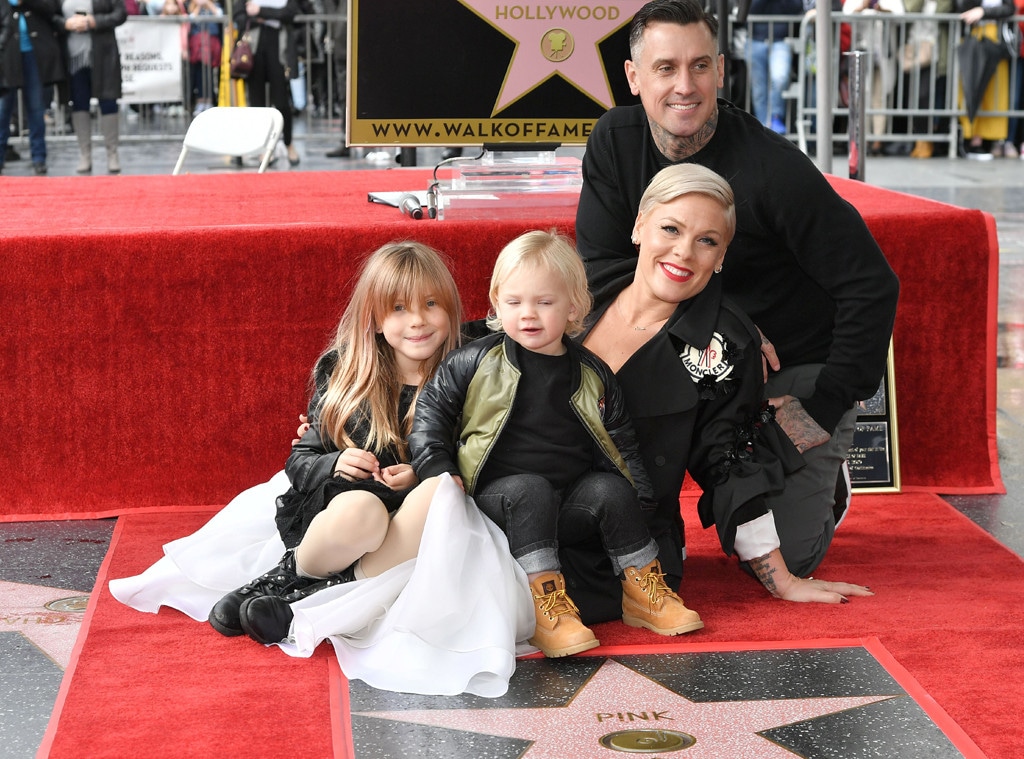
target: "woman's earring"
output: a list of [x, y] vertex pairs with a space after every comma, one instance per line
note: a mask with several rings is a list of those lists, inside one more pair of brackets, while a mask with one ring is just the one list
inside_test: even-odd
[[714, 273], [716, 273], [717, 274], [722, 272], [722, 265], [720, 264], [714, 269]]
[[640, 246], [638, 238], [634, 236], [631, 241], [638, 254], [639, 252]]

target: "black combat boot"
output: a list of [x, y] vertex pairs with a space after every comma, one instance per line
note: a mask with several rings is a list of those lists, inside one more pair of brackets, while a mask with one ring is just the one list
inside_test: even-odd
[[327, 588], [355, 580], [353, 565], [346, 569], [285, 595], [263, 595], [246, 598], [241, 605], [239, 612], [240, 627], [254, 640], [265, 645], [279, 642], [285, 639], [288, 635], [294, 615], [290, 605], [295, 602]]
[[223, 635], [230, 637], [242, 635], [244, 631], [240, 622], [240, 608], [244, 602], [258, 596], [275, 595], [286, 595], [301, 588], [320, 582], [317, 578], [302, 577], [297, 574], [293, 549], [286, 552], [278, 565], [268, 572], [225, 596], [215, 604], [210, 613], [208, 620], [212, 627]]

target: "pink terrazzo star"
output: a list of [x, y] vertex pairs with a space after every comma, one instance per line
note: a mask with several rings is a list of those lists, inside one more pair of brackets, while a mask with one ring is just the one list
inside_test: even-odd
[[80, 629], [88, 594], [75, 590], [0, 581], [0, 632], [19, 632], [64, 670], [69, 664], [72, 650]]
[[[667, 731], [686, 734], [697, 740], [685, 753], [686, 759], [792, 759], [794, 753], [757, 734], [765, 730], [885, 700], [891, 696], [876, 696], [766, 700], [695, 703], [613, 660], [607, 660], [566, 707], [456, 710], [426, 710], [359, 712], [360, 715], [532, 741], [530, 748], [523, 755], [524, 759], [563, 759], [568, 756], [580, 757], [615, 756], [620, 752], [600, 745], [601, 737], [624, 730]], [[561, 709], [560, 719], [552, 712]]]
[[516, 47], [494, 110], [496, 113], [557, 73], [607, 109], [614, 105], [608, 78], [599, 53], [598, 43], [628, 22], [646, 0], [622, 0], [612, 3], [579, 2], [518, 4], [502, 0], [459, 0], [462, 4], [516, 42]]

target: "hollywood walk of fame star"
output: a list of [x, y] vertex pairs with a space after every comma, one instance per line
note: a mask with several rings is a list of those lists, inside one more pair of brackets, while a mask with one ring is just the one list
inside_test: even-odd
[[557, 73], [582, 92], [606, 108], [614, 106], [610, 85], [600, 56], [599, 43], [629, 21], [646, 0], [621, 0], [617, 2], [589, 2], [577, 0], [555, 3], [515, 3], [508, 0], [459, 0], [462, 4], [515, 41], [516, 46], [494, 109], [496, 113]]
[[[73, 647], [82, 623], [86, 594], [75, 590], [0, 581], [0, 609], [4, 610], [0, 618], [0, 632], [17, 632], [21, 634], [62, 668], [67, 668]], [[66, 603], [54, 603], [62, 600]]]
[[685, 759], [784, 759], [792, 759], [794, 753], [757, 734], [762, 731], [886, 700], [890, 695], [818, 698], [802, 698], [696, 703], [609, 658], [562, 709], [559, 719], [553, 714], [554, 708], [520, 708], [386, 711], [354, 712], [364, 716], [527, 740], [532, 742], [523, 759], [563, 759], [567, 757], [615, 756], [618, 751], [600, 746], [601, 738], [625, 730], [643, 730], [654, 736], [661, 730], [692, 736], [696, 743], [685, 750]]

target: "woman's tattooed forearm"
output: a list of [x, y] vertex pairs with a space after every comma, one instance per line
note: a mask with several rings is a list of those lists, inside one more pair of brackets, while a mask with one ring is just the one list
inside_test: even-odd
[[773, 595], [777, 595], [777, 588], [774, 576], [776, 570], [769, 560], [770, 553], [765, 555], [751, 560], [748, 563], [755, 575], [765, 588]]

